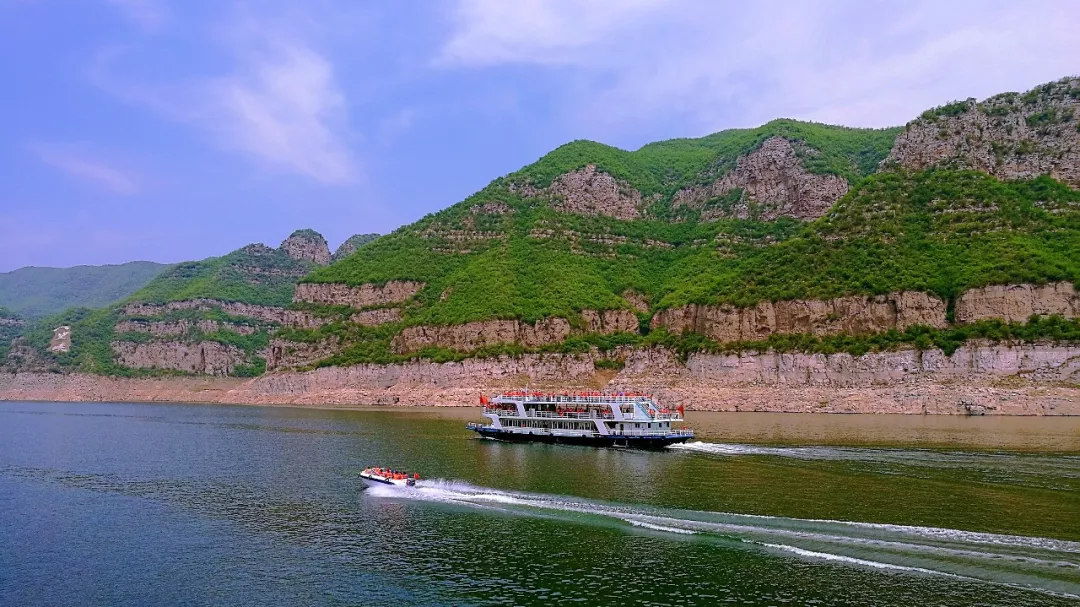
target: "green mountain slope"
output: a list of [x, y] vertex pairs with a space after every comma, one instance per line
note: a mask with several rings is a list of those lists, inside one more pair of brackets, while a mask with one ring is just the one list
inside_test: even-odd
[[101, 307], [126, 298], [171, 266], [150, 262], [132, 262], [119, 265], [83, 266], [60, 268], [28, 267], [0, 274], [0, 305], [7, 307], [11, 312], [27, 318], [38, 318], [50, 315], [70, 307]]

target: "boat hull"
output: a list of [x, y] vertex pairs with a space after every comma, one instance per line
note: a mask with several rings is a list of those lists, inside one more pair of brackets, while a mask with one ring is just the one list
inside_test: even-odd
[[358, 476], [361, 480], [366, 488], [381, 486], [412, 487], [416, 483], [410, 484], [408, 480], [388, 479], [380, 476], [361, 473]]
[[661, 449], [673, 444], [682, 443], [695, 437], [692, 432], [663, 435], [665, 436], [592, 435], [586, 436], [560, 435], [543, 432], [538, 433], [514, 432], [488, 426], [470, 425], [469, 429], [486, 438], [511, 442], [533, 442], [601, 447], [612, 447], [646, 449]]

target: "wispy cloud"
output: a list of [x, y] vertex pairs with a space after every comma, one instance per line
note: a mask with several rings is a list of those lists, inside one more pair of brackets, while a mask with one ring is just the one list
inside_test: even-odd
[[160, 0], [104, 0], [120, 12], [124, 17], [146, 32], [152, 32], [158, 30], [165, 22], [168, 17], [168, 10]]
[[325, 184], [353, 183], [359, 176], [358, 163], [349, 145], [348, 103], [336, 78], [334, 66], [328, 56], [318, 51], [302, 31], [282, 26], [280, 22], [258, 21], [244, 15], [220, 29], [226, 34], [217, 42], [221, 50], [222, 63], [230, 66], [226, 73], [171, 77], [163, 83], [142, 82], [123, 77], [121, 63], [135, 53], [116, 46], [102, 51], [88, 73], [92, 82], [119, 98], [158, 113], [166, 118], [197, 127], [220, 147], [245, 154], [270, 170], [301, 175]]
[[451, 18], [455, 28], [435, 58], [438, 65], [450, 67], [530, 66], [559, 71], [565, 84], [564, 112], [593, 129], [619, 130], [640, 120], [670, 119], [705, 130], [737, 125], [752, 126], [779, 116], [829, 121], [856, 126], [883, 126], [906, 122], [927, 107], [953, 99], [1021, 89], [1078, 71], [1080, 14], [1071, 0], [1044, 1], [1037, 11], [1016, 3], [966, 0], [944, 3], [926, 0], [865, 3], [860, 1], [795, 3], [770, 0], [752, 3], [703, 0], [635, 0], [629, 4], [612, 0], [531, 0], [511, 3], [498, 0], [460, 0]]
[[46, 164], [62, 172], [83, 182], [117, 194], [130, 195], [138, 193], [140, 189], [139, 181], [131, 171], [119, 168], [85, 145], [81, 144], [36, 142], [28, 145], [28, 149]]

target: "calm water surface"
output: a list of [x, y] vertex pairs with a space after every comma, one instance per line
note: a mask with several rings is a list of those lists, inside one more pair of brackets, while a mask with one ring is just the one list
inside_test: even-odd
[[[506, 444], [472, 438], [462, 423], [479, 418], [475, 410], [345, 411], [191, 405], [0, 403], [0, 603], [8, 605], [349, 605], [578, 604], [1080, 605], [1080, 419], [693, 414], [700, 440], [662, 452]], [[418, 489], [361, 490], [354, 475], [369, 463], [420, 470], [427, 478]]]

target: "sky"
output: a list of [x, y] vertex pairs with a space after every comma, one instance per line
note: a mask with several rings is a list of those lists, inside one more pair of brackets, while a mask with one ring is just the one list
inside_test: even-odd
[[174, 262], [220, 255], [255, 241], [275, 246], [297, 228], [312, 228], [326, 236], [332, 248], [354, 233], [386, 233], [456, 202], [568, 141], [588, 138], [630, 150], [659, 139], [701, 136], [728, 128], [753, 127], [779, 117], [864, 127], [900, 126], [928, 108], [954, 100], [1025, 89], [1080, 72], [1080, 8], [1075, 0], [1016, 2], [949, 0], [920, 1], [526, 0], [0, 0], [0, 273], [24, 266], [67, 266], [144, 260]]

